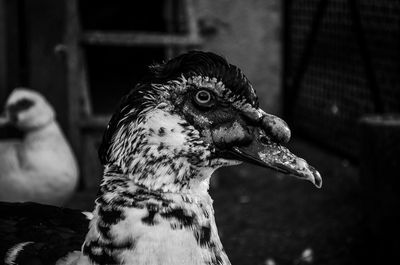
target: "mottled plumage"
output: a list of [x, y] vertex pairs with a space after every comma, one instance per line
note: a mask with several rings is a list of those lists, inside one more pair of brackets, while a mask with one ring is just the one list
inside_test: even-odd
[[101, 162], [104, 166], [104, 173], [98, 196], [81, 253], [74, 252], [56, 264], [154, 264], [177, 265], [181, 264], [216, 265], [230, 264], [218, 235], [211, 198], [208, 193], [209, 183], [212, 172], [222, 166], [235, 165], [245, 161], [272, 168], [311, 181], [318, 187], [322, 184], [320, 174], [303, 160], [295, 156], [279, 144], [289, 141], [290, 131], [284, 121], [259, 109], [256, 94], [250, 83], [238, 68], [228, 63], [220, 56], [210, 53], [195, 51], [180, 56], [165, 63], [152, 66], [149, 73], [122, 101], [106, 129], [99, 152]]

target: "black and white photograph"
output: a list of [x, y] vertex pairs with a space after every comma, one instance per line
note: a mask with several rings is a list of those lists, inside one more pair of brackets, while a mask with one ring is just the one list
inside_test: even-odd
[[0, 264], [9, 265], [376, 265], [398, 264], [400, 256], [400, 0], [106, 0], [0, 0]]

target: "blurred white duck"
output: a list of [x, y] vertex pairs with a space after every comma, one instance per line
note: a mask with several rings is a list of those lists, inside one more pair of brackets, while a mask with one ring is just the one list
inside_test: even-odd
[[17, 88], [11, 94], [6, 103], [4, 117], [0, 117], [0, 131], [11, 125], [21, 132], [21, 139], [15, 138], [0, 139], [0, 201], [31, 201], [55, 205], [62, 205], [72, 194], [77, 186], [78, 176], [78, 167], [72, 151], [55, 118], [55, 112], [46, 99], [36, 91], [23, 88]]

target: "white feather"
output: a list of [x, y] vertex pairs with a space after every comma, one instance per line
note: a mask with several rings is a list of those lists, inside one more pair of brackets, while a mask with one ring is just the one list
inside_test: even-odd
[[4, 261], [6, 265], [16, 265], [16, 263], [15, 262], [20, 251], [22, 251], [24, 247], [35, 242], [29, 241], [27, 241], [29, 242], [25, 242], [19, 243], [15, 245], [7, 251]]

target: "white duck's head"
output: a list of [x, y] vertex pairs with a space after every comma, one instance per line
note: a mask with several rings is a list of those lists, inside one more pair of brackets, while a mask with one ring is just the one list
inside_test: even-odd
[[297, 157], [281, 145], [290, 140], [290, 131], [286, 123], [278, 117], [265, 113], [259, 106], [256, 94], [250, 83], [239, 68], [228, 63], [224, 58], [209, 52], [192, 51], [177, 57], [165, 63], [151, 66], [149, 75], [124, 97], [108, 125], [99, 152], [101, 162], [108, 168], [117, 168], [138, 184], [150, 189], [174, 192], [193, 189], [206, 183], [212, 172], [219, 167], [247, 162], [270, 168], [308, 180], [320, 188], [322, 182], [320, 174], [302, 159]]
[[55, 113], [53, 109], [45, 98], [39, 93], [33, 90], [28, 89], [24, 88], [15, 88], [12, 92], [8, 98], [5, 105], [4, 112], [4, 117], [2, 117], [1, 122], [3, 124], [7, 123], [13, 126], [22, 131], [27, 132], [38, 129], [52, 122], [55, 118]]

